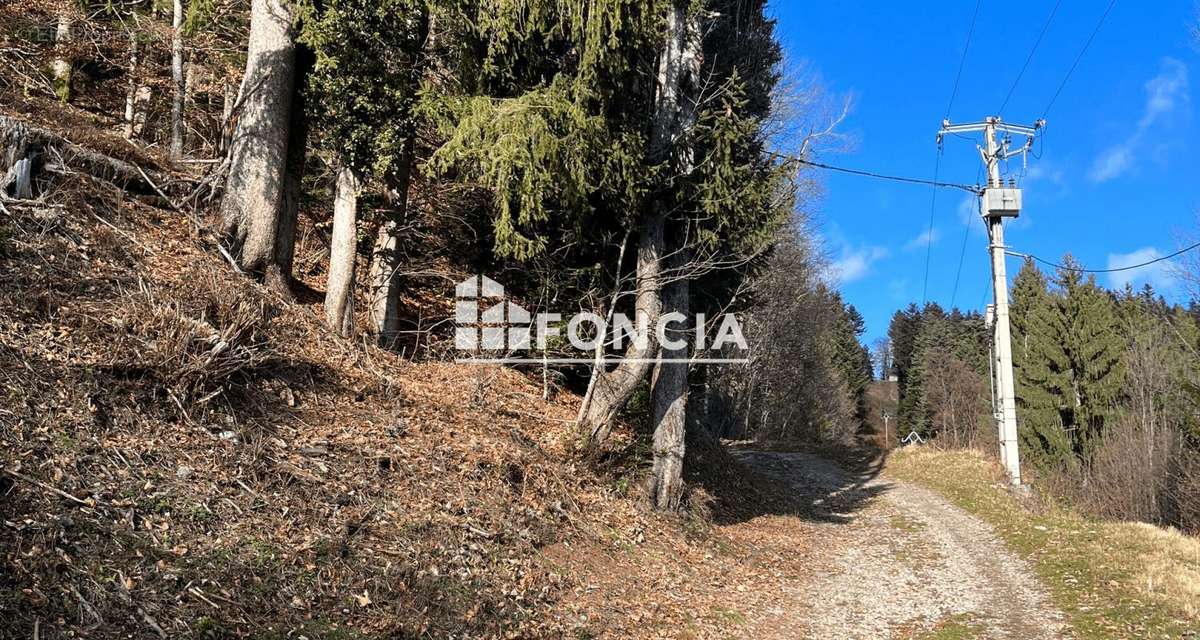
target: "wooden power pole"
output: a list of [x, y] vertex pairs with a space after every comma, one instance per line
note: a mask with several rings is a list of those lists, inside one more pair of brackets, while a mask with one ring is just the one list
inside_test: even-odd
[[[1001, 460], [1013, 485], [1020, 486], [1021, 480], [1015, 400], [1015, 386], [1013, 370], [1003, 222], [1005, 218], [1017, 218], [1022, 205], [1022, 193], [1012, 179], [1006, 186], [1000, 172], [1000, 162], [1018, 155], [1027, 156], [1034, 139], [1046, 122], [1040, 120], [1032, 126], [1006, 124], [998, 116], [991, 116], [982, 122], [958, 125], [944, 121], [938, 137], [939, 146], [945, 134], [984, 133], [985, 144], [978, 147], [987, 170], [987, 184], [980, 192], [980, 210], [988, 229], [994, 298], [992, 318], [996, 417], [999, 435]], [[1025, 135], [1025, 144], [1014, 150], [1010, 150], [1010, 134]], [[997, 141], [997, 133], [1005, 135]]]

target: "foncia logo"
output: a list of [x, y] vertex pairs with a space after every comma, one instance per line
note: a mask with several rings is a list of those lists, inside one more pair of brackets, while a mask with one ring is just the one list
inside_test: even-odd
[[[456, 348], [463, 351], [513, 352], [527, 350], [530, 344], [530, 313], [522, 307], [504, 299], [504, 286], [485, 276], [474, 276], [456, 285]], [[491, 305], [484, 309], [485, 304]]]
[[[591, 312], [577, 313], [566, 318], [560, 313], [533, 313], [506, 299], [503, 285], [485, 276], [473, 276], [456, 285], [455, 344], [461, 355], [457, 362], [484, 364], [536, 362], [542, 364], [587, 364], [620, 362], [627, 359], [618, 356], [597, 358], [594, 354], [601, 343], [618, 351], [630, 344], [644, 350], [652, 335], [658, 344], [673, 350], [683, 349], [691, 344], [695, 354], [685, 360], [690, 363], [745, 363], [746, 357], [704, 357], [705, 353], [725, 354], [730, 351], [742, 356], [749, 350], [740, 323], [734, 314], [725, 314], [709, 319], [704, 313], [689, 317], [679, 313], [662, 314], [652, 328], [640, 314], [635, 321], [618, 312], [607, 319]], [[565, 336], [570, 346], [581, 353], [580, 357], [547, 357], [546, 351], [550, 338], [560, 338]], [[706, 333], [712, 329], [715, 335], [710, 342]], [[653, 362], [667, 362], [662, 358], [646, 358]], [[528, 353], [535, 348], [542, 356]]]

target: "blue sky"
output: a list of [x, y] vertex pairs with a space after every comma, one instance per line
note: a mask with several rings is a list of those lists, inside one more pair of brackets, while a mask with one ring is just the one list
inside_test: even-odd
[[[1005, 228], [1011, 249], [1056, 260], [1069, 251], [1089, 269], [1128, 265], [1178, 250], [1186, 234], [1200, 235], [1200, 156], [1195, 115], [1200, 56], [1188, 32], [1198, 13], [1195, 0], [1118, 1], [1050, 112], [1040, 160], [1031, 157], [1022, 183], [1025, 199], [1022, 217]], [[932, 178], [936, 157], [935, 135], [947, 108], [975, 3], [968, 0], [929, 2], [883, 2], [860, 0], [812, 3], [789, 0], [771, 5], [791, 68], [819, 78], [831, 101], [852, 97], [851, 109], [839, 129], [849, 142], [817, 155], [823, 162], [891, 174]], [[846, 297], [867, 319], [867, 342], [885, 333], [892, 313], [910, 302], [922, 302], [932, 189], [825, 172], [819, 177], [824, 192], [811, 208]], [[950, 115], [951, 122], [978, 121], [1000, 108], [1055, 2], [1018, 0], [1010, 2], [983, 2]], [[929, 300], [970, 309], [982, 309], [989, 275], [985, 236], [970, 195], [951, 189], [937, 193], [927, 291]], [[1001, 117], [1025, 125], [1040, 117], [1108, 3], [1064, 0]], [[948, 137], [941, 159], [941, 180], [975, 184], [981, 164], [973, 141]], [[1098, 277], [1108, 287], [1150, 282], [1176, 300], [1183, 294], [1165, 267]], [[960, 276], [956, 276], [965, 234], [967, 247]], [[1010, 280], [1021, 261], [1009, 257]]]

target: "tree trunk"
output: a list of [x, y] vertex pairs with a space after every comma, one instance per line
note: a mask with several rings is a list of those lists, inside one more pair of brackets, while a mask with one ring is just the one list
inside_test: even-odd
[[[676, 1], [668, 12], [666, 41], [659, 56], [654, 112], [648, 154], [649, 165], [659, 165], [670, 161], [672, 148], [683, 132], [691, 128], [695, 117], [694, 109], [682, 108], [690, 101], [687, 94], [695, 89], [699, 59], [699, 29], [688, 16], [687, 2]], [[630, 399], [651, 367], [646, 357], [655, 352], [654, 340], [650, 340], [645, 350], [631, 347], [620, 364], [610, 372], [601, 366], [594, 367], [592, 390], [581, 408], [577, 422], [581, 433], [590, 445], [602, 444], [609, 435], [614, 418]], [[661, 262], [664, 252], [664, 229], [671, 199], [660, 193], [651, 197], [639, 223], [639, 237], [637, 269], [636, 321], [645, 316], [652, 333], [661, 311]], [[669, 193], [669, 185], [660, 191]]]
[[[661, 361], [657, 365], [652, 382], [651, 401], [654, 428], [653, 443], [653, 464], [649, 487], [649, 496], [656, 509], [671, 511], [678, 509], [683, 493], [682, 473], [684, 461], [687, 423], [689, 335], [689, 320], [672, 322], [664, 331], [666, 339], [659, 352]], [[681, 278], [664, 287], [663, 314], [676, 313], [687, 319], [689, 312], [689, 284], [687, 278]], [[671, 259], [672, 267], [681, 268], [687, 266], [681, 250]]]
[[283, 199], [280, 204], [276, 242], [276, 268], [268, 272], [268, 277], [277, 274], [281, 279], [276, 288], [282, 290], [289, 290], [288, 284], [292, 276], [300, 199], [302, 194], [302, 182], [305, 170], [309, 127], [304, 83], [315, 62], [315, 55], [309, 48], [301, 47], [296, 50], [296, 63], [291, 102], [288, 148], [285, 169]]
[[222, 204], [223, 231], [242, 269], [268, 279], [285, 281], [291, 270], [284, 271], [279, 258], [288, 247], [280, 247], [281, 212], [286, 213], [285, 198], [296, 59], [291, 7], [287, 0], [253, 0], [247, 64], [241, 90], [241, 111], [231, 140], [229, 178]]
[[405, 144], [394, 184], [389, 186], [389, 209], [387, 218], [380, 226], [373, 249], [370, 278], [371, 297], [369, 310], [372, 330], [381, 346], [390, 347], [394, 344], [399, 328], [399, 281], [395, 276], [400, 267], [399, 239], [398, 234], [407, 215], [409, 186], [411, 182], [411, 169], [415, 147], [414, 136], [410, 135]]
[[650, 360], [656, 349], [654, 330], [661, 312], [660, 285], [661, 263], [664, 247], [665, 214], [652, 213], [644, 218], [640, 227], [637, 259], [635, 313], [634, 326], [642, 326], [643, 318], [648, 334], [644, 349], [633, 343], [627, 350], [623, 361], [610, 372], [600, 365], [595, 366], [592, 374], [595, 378], [591, 391], [580, 411], [579, 428], [589, 444], [600, 444], [607, 440], [615, 416], [628, 402], [652, 367]]
[[338, 172], [330, 256], [330, 263], [325, 301], [325, 315], [330, 327], [343, 337], [351, 337], [353, 330], [353, 297], [357, 251], [357, 207], [359, 180], [352, 169], [343, 166]]
[[153, 94], [153, 89], [148, 85], [139, 83], [135, 96], [134, 105], [133, 125], [132, 129], [134, 137], [141, 137], [145, 129], [149, 107]]
[[184, 112], [187, 90], [186, 77], [184, 69], [184, 45], [182, 32], [184, 15], [183, 0], [174, 0], [173, 4], [172, 67], [172, 77], [174, 92], [172, 106], [171, 129], [171, 153], [174, 158], [182, 158], [184, 151], [184, 138], [185, 134], [184, 119]]
[[129, 76], [125, 101], [124, 116], [125, 127], [124, 132], [126, 139], [133, 139], [135, 132], [135, 107], [137, 102], [139, 86], [137, 79], [139, 64], [139, 48], [137, 31], [129, 31], [129, 61], [128, 72]]
[[56, 133], [27, 123], [21, 120], [0, 115], [0, 170], [13, 166], [23, 158], [33, 161], [30, 170], [35, 177], [42, 165], [51, 159], [55, 165], [59, 163], [98, 179], [110, 182], [123, 189], [145, 194], [158, 194], [155, 185], [164, 185], [160, 188], [172, 191], [163, 178], [156, 176], [151, 170], [142, 170], [130, 163], [91, 150], [72, 143]]
[[0, 194], [9, 195], [10, 187], [12, 196], [18, 199], [32, 199], [32, 173], [33, 161], [27, 157], [18, 160], [9, 168], [0, 184]]
[[61, 102], [66, 103], [70, 101], [71, 97], [73, 69], [73, 65], [66, 51], [72, 37], [72, 18], [67, 10], [63, 10], [59, 15], [55, 34], [56, 56], [51, 63], [54, 91]]

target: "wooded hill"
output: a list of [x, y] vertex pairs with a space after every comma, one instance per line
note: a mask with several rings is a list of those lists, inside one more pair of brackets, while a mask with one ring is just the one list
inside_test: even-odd
[[[1101, 517], [1171, 525], [1195, 532], [1200, 525], [1200, 370], [1195, 356], [1200, 340], [1197, 308], [1169, 304], [1150, 287], [1107, 291], [1068, 254], [1052, 276], [1045, 275], [1032, 260], [1026, 260], [1013, 282], [1011, 315], [1021, 454], [1041, 490]], [[915, 305], [895, 315], [888, 333], [901, 392], [899, 418], [902, 431], [914, 430], [949, 447], [978, 447], [990, 452], [998, 447], [990, 411], [989, 335], [980, 314], [948, 312], [933, 303], [920, 310]]]
[[[735, 586], [720, 576], [754, 577], [766, 570], [746, 542], [708, 536], [709, 524], [803, 509], [744, 472], [722, 452], [717, 435], [847, 442], [857, 432], [870, 365], [861, 344], [862, 318], [833, 291], [802, 211], [812, 192], [808, 176], [778, 152], [805, 157], [834, 135], [818, 86], [785, 75], [772, 24], [757, 0], [557, 2], [405, 0], [67, 3], [34, 1], [0, 6], [0, 138], [4, 145], [0, 232], [0, 374], [6, 399], [0, 411], [5, 566], [0, 613], [13, 623], [1, 635], [283, 636], [589, 635], [600, 629], [652, 634], [637, 622], [647, 594], [668, 584], [688, 595], [656, 614], [660, 624], [693, 624], [701, 636], [728, 633], [735, 623], [709, 611], [686, 610]], [[739, 314], [747, 328], [747, 364], [651, 366], [662, 345], [601, 353], [617, 365], [497, 368], [453, 364], [454, 284], [481, 272], [504, 282], [511, 298], [533, 311]], [[778, 536], [793, 550], [805, 540], [786, 525], [746, 536]], [[553, 344], [547, 357], [596, 355]], [[799, 552], [767, 563], [772, 571], [798, 561]], [[673, 557], [716, 557], [685, 566]], [[632, 550], [614, 563], [611, 548]]]

